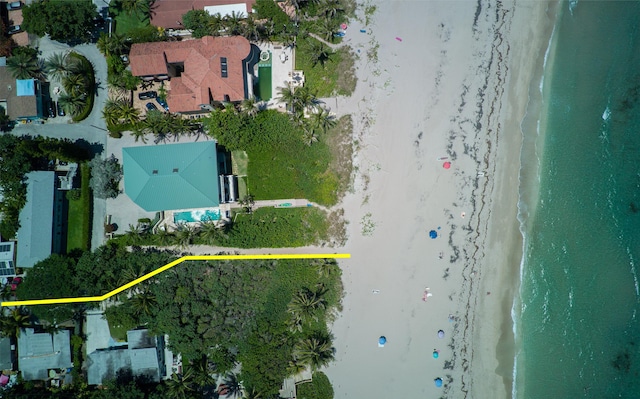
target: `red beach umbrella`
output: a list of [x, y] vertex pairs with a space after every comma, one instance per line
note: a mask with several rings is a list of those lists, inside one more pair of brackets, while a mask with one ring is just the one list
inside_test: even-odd
[[450, 169], [451, 165], [451, 162], [448, 161], [443, 163], [443, 168], [446, 169]]

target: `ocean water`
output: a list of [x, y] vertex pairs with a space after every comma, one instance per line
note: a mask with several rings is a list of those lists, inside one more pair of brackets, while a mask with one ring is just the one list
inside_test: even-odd
[[527, 118], [523, 123], [524, 141], [522, 156], [520, 211], [521, 229], [524, 237], [520, 295], [515, 301], [513, 312], [517, 349], [515, 365], [514, 397], [526, 399], [585, 398], [640, 398], [640, 191], [640, 2], [580, 0], [562, 3], [546, 59], [544, 73], [532, 96]]

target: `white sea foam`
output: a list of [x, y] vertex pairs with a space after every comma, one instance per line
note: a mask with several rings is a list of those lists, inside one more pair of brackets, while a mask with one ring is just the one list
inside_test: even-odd
[[573, 12], [577, 6], [578, 4], [578, 0], [570, 0], [569, 3], [569, 9], [570, 13], [572, 16], [574, 15]]

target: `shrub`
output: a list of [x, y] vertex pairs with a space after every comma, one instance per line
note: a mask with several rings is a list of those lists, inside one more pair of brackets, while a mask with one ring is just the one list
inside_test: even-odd
[[303, 384], [297, 385], [297, 389], [296, 391], [298, 399], [334, 399], [334, 393], [333, 388], [327, 376], [321, 372], [314, 372], [312, 381]]
[[123, 175], [122, 168], [113, 154], [103, 161], [99, 156], [90, 161], [91, 173], [90, 185], [93, 190], [94, 194], [97, 198], [116, 198], [120, 192], [119, 187], [119, 183]]
[[75, 201], [80, 199], [81, 197], [81, 190], [76, 188], [67, 191], [66, 196], [67, 200], [71, 201]]

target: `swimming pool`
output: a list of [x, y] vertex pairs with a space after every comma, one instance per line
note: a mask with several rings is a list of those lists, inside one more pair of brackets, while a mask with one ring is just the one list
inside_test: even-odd
[[174, 219], [174, 223], [197, 222], [214, 221], [220, 219], [220, 211], [217, 207], [212, 209], [198, 210], [178, 212], [174, 213], [173, 217]]

